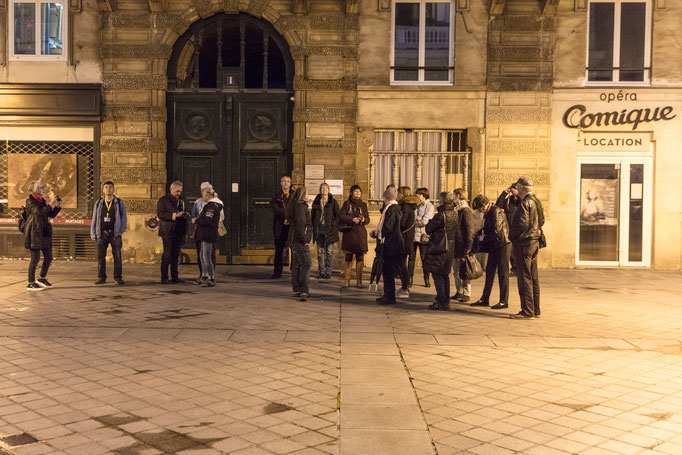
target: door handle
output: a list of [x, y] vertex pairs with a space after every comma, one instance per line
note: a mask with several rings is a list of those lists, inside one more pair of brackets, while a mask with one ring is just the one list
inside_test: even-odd
[[257, 205], [270, 205], [270, 202], [260, 201], [255, 201], [254, 204]]

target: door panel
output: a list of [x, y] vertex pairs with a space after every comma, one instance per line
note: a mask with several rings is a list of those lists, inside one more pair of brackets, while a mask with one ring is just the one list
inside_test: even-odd
[[270, 205], [272, 195], [276, 192], [277, 170], [277, 157], [259, 157], [247, 156], [245, 158], [247, 175], [249, 176], [246, 188], [247, 209], [246, 211], [247, 219], [244, 242], [241, 246], [245, 248], [263, 249], [272, 247], [273, 242], [272, 227], [273, 214]]

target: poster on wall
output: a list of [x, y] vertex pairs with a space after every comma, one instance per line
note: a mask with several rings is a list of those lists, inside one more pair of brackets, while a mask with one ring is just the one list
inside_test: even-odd
[[598, 179], [582, 178], [581, 185], [580, 224], [585, 226], [596, 225], [618, 225], [618, 179]]
[[77, 156], [73, 154], [9, 154], [8, 155], [8, 179], [9, 207], [16, 208], [24, 206], [26, 199], [30, 193], [30, 183], [35, 180], [45, 183], [47, 191], [46, 197], [49, 202], [54, 195], [59, 195], [62, 200], [62, 208], [77, 208]]

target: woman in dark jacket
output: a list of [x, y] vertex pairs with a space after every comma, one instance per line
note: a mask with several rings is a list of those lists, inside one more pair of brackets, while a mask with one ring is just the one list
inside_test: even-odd
[[310, 212], [307, 203], [307, 192], [305, 188], [299, 188], [295, 191], [292, 201], [292, 206], [289, 212], [289, 218], [291, 227], [290, 232], [290, 243], [292, 251], [292, 289], [294, 297], [300, 297], [300, 301], [306, 301], [309, 296], [309, 274], [312, 263], [310, 253], [309, 244], [313, 236], [313, 229]]
[[345, 201], [341, 209], [339, 217], [339, 228], [343, 234], [342, 239], [342, 249], [345, 253], [344, 274], [344, 287], [348, 288], [350, 284], [353, 254], [356, 260], [357, 288], [363, 288], [362, 275], [364, 264], [364, 256], [368, 250], [368, 243], [366, 226], [370, 221], [367, 204], [361, 200], [362, 193], [359, 185], [353, 185], [350, 189], [349, 199]]
[[398, 270], [401, 282], [401, 288], [398, 295], [401, 297], [409, 297], [409, 289], [412, 285], [412, 280], [408, 271], [407, 264], [408, 257], [414, 255], [414, 250], [415, 210], [420, 201], [417, 197], [412, 195], [411, 187], [403, 186], [398, 189], [398, 201], [401, 212], [401, 218], [400, 227], [405, 253], [404, 251], [405, 258], [398, 263]]
[[218, 239], [218, 226], [220, 222], [221, 212], [224, 206], [223, 202], [218, 198], [211, 186], [207, 186], [202, 193], [202, 197], [204, 205], [196, 221], [197, 228], [195, 238], [201, 242], [201, 260], [202, 270], [201, 285], [204, 287], [215, 287], [215, 272], [212, 257], [214, 251], [214, 246]]
[[[456, 234], [460, 233], [459, 218], [454, 206], [454, 195], [449, 192], [443, 192], [439, 195], [443, 204], [437, 208], [437, 213], [428, 223], [425, 228], [427, 234], [431, 236], [423, 266], [425, 271], [432, 274], [437, 293], [435, 303], [428, 308], [435, 310], [449, 310], [450, 294], [450, 284], [449, 275], [454, 259], [458, 244], [462, 238]], [[447, 251], [440, 253], [432, 253], [432, 246], [440, 242], [443, 236], [447, 236]]]
[[395, 275], [398, 270], [400, 261], [404, 261], [404, 251], [403, 240], [400, 228], [401, 212], [398, 204], [396, 200], [397, 192], [395, 188], [389, 187], [384, 192], [383, 196], [384, 202], [384, 206], [380, 220], [372, 236], [377, 239], [379, 244], [378, 253], [383, 259], [383, 269], [384, 291], [384, 295], [376, 300], [378, 304], [396, 304], [395, 285]]
[[[25, 205], [26, 217], [23, 226], [25, 248], [30, 250], [31, 260], [29, 265], [27, 290], [32, 291], [41, 290], [51, 286], [46, 277], [53, 258], [52, 253], [52, 227], [48, 219], [56, 217], [61, 209], [61, 200], [58, 196], [54, 197], [50, 205], [47, 204], [44, 198], [46, 191], [45, 185], [41, 182], [37, 181], [30, 184], [32, 193], [27, 199]], [[43, 262], [38, 280], [34, 278], [41, 251], [43, 255]]]
[[330, 189], [327, 183], [320, 184], [320, 192], [316, 197], [313, 203], [311, 216], [313, 224], [313, 243], [317, 243], [318, 271], [317, 279], [330, 279], [332, 274], [333, 256], [333, 245], [339, 241], [338, 226], [340, 209], [338, 204], [330, 193]]

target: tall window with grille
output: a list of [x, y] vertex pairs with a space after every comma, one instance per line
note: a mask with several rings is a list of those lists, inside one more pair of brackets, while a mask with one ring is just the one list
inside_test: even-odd
[[651, 0], [589, 0], [589, 20], [586, 79], [588, 85], [616, 84], [621, 85], [640, 85], [649, 83], [651, 75], [651, 37], [652, 31]]
[[396, 0], [392, 10], [391, 83], [396, 85], [410, 84], [452, 85], [454, 77], [454, 8], [449, 0]]
[[466, 145], [466, 132], [462, 130], [375, 130], [374, 147], [370, 154], [370, 200], [380, 200], [383, 192], [387, 185], [408, 186], [414, 190], [419, 187], [426, 187], [435, 199], [441, 191], [449, 191], [461, 187], [469, 190], [470, 182], [470, 154]]

